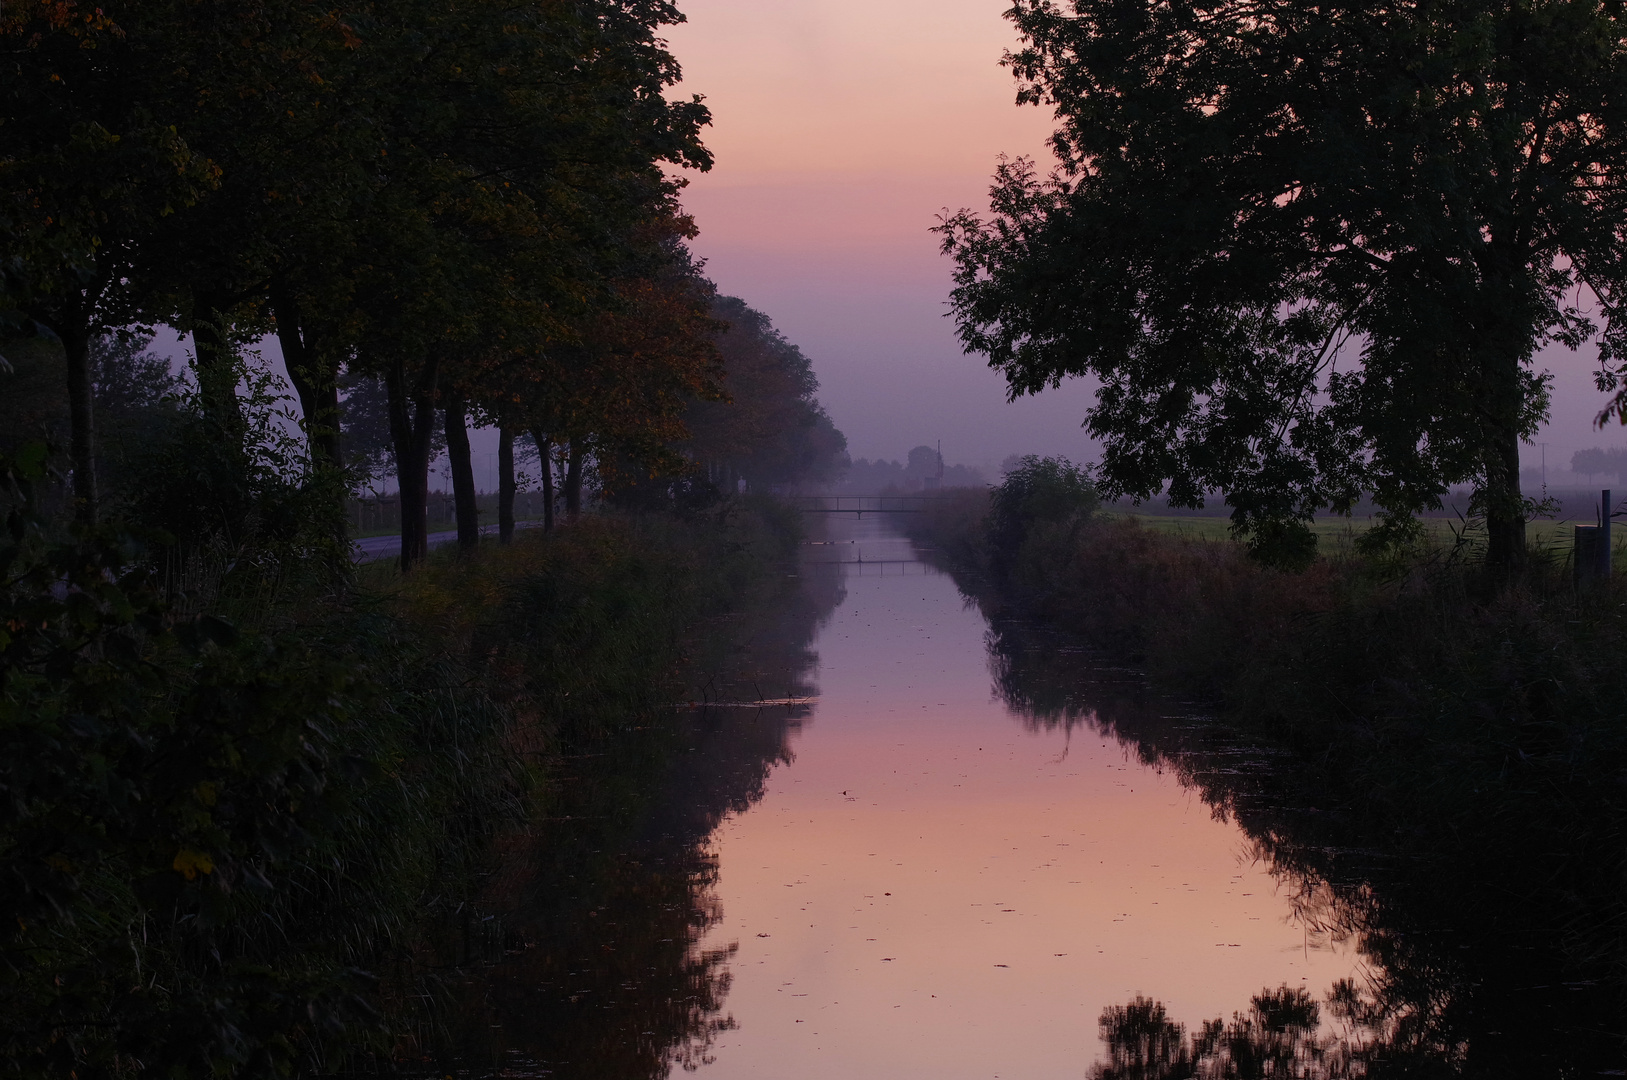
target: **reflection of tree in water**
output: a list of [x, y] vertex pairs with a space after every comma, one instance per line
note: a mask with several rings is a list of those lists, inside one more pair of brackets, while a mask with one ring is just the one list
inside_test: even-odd
[[[418, 1045], [437, 1048], [423, 1064], [440, 1074], [539, 1075], [577, 1080], [637, 1080], [667, 1076], [674, 1065], [693, 1070], [705, 1061], [717, 1034], [734, 1026], [725, 1009], [733, 945], [703, 950], [697, 943], [722, 916], [712, 891], [718, 869], [706, 841], [726, 814], [743, 811], [761, 797], [770, 770], [791, 760], [790, 739], [809, 712], [807, 706], [701, 708], [643, 720], [567, 759], [547, 821], [527, 836], [513, 838], [487, 893], [487, 909], [448, 929], [438, 951], [444, 985]], [[813, 635], [843, 597], [840, 576], [812, 573], [748, 613], [721, 620], [696, 635], [680, 699], [743, 702], [812, 696]]]
[[1255, 995], [1246, 1011], [1235, 1013], [1231, 1019], [1207, 1021], [1189, 1035], [1185, 1026], [1170, 1019], [1161, 1003], [1142, 997], [1104, 1011], [1099, 1021], [1108, 1059], [1091, 1069], [1091, 1080], [1250, 1080], [1270, 1077], [1303, 1080], [1374, 1076], [1383, 1043], [1382, 1022], [1376, 1020], [1351, 983], [1342, 981], [1329, 997], [1326, 1012], [1333, 1023], [1324, 1025], [1324, 1009], [1305, 989], [1285, 987]]
[[1221, 820], [1234, 820], [1249, 837], [1251, 854], [1273, 871], [1310, 936], [1354, 940], [1367, 963], [1363, 985], [1340, 984], [1326, 1001], [1286, 999], [1300, 991], [1266, 992], [1225, 1025], [1214, 1020], [1188, 1033], [1145, 998], [1107, 1011], [1101, 1020], [1111, 1056], [1100, 1077], [1547, 1076], [1620, 1067], [1622, 1026], [1615, 995], [1564, 955], [1558, 921], [1522, 900], [1533, 859], [1511, 850], [1492, 876], [1468, 877], [1459, 853], [1396, 849], [1396, 823], [1304, 758], [1244, 740], [1191, 704], [1156, 696], [1137, 672], [1109, 665], [1053, 634], [1020, 623], [997, 622], [988, 639], [995, 689], [1029, 727], [1113, 736], [1145, 766], [1174, 772]]

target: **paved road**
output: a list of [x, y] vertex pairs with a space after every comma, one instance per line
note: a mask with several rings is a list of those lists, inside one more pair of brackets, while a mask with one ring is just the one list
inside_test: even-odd
[[[397, 557], [400, 552], [400, 535], [385, 535], [362, 538], [354, 541], [355, 562], [365, 562]], [[457, 540], [455, 529], [428, 534], [428, 546], [432, 549]], [[533, 521], [518, 521], [515, 528], [520, 529], [540, 526], [541, 522]], [[498, 526], [493, 524], [482, 527], [481, 534], [495, 536], [498, 532]]]

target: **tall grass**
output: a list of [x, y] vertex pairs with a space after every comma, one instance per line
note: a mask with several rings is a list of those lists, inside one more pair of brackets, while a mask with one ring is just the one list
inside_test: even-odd
[[42, 461], [3, 460], [7, 527], [0, 539], [0, 1000], [0, 1059], [12, 1076], [326, 1073], [400, 1055], [434, 989], [436, 940], [478, 897], [501, 840], [545, 812], [549, 787], [573, 741], [649, 721], [651, 704], [670, 700], [681, 628], [715, 611], [745, 602], [792, 539], [770, 509], [732, 508], [711, 518], [595, 520], [463, 560], [444, 555], [407, 580], [372, 570], [355, 589], [337, 587], [332, 573], [269, 565], [274, 589], [238, 579], [202, 611], [174, 602], [170, 580], [129, 536], [110, 531], [61, 539], [31, 509]]

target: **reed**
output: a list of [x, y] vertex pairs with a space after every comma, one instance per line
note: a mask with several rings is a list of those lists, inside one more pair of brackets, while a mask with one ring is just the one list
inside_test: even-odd
[[217, 611], [175, 610], [163, 575], [127, 536], [111, 532], [54, 540], [31, 515], [39, 462], [5, 460], [4, 631], [0, 637], [0, 950], [0, 1058], [12, 1076], [155, 1074], [281, 1075], [340, 1071], [413, 1052], [439, 977], [435, 941], [482, 893], [503, 839], [545, 817], [552, 780], [572, 749], [651, 722], [653, 705], [671, 701], [683, 627], [753, 598], [794, 539], [772, 507], [733, 506], [706, 517], [590, 518], [573, 527], [463, 559], [447, 553], [405, 580], [373, 568], [352, 588], [336, 587], [332, 574], [266, 564], [278, 587], [259, 589], [239, 578]]

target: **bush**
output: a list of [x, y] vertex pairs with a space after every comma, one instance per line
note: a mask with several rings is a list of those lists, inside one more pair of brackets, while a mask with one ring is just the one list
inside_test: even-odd
[[[1294, 751], [1302, 765], [1330, 778], [1329, 802], [1346, 802], [1374, 842], [1462, 880], [1497, 882], [1522, 924], [1564, 938], [1572, 959], [1627, 983], [1627, 810], [1620, 762], [1627, 756], [1627, 685], [1620, 679], [1620, 657], [1627, 652], [1627, 580], [1578, 596], [1563, 565], [1538, 563], [1522, 583], [1488, 594], [1478, 567], [1421, 556], [1411, 564], [1320, 557], [1301, 573], [1262, 566], [1242, 544], [1186, 538], [1150, 531], [1133, 519], [1094, 522], [1076, 529], [1036, 527], [998, 576], [962, 580], [995, 613], [1008, 609], [1078, 635], [1095, 647], [1144, 666], [1158, 681], [1208, 701], [1250, 737]], [[975, 550], [975, 541], [938, 538], [944, 550]]]
[[1045, 458], [1029, 455], [1022, 458], [992, 493], [986, 530], [989, 556], [993, 569], [1006, 571], [1037, 526], [1046, 525], [1071, 529], [1088, 520], [1100, 504], [1099, 494], [1087, 467], [1076, 466], [1065, 458]]
[[28, 511], [44, 452], [3, 462], [11, 512], [0, 548], [4, 629], [0, 635], [0, 944], [8, 974], [0, 983], [0, 1050], [14, 1076], [56, 1076], [148, 1070], [164, 1075], [225, 1073], [270, 1076], [320, 1068], [389, 1041], [371, 974], [434, 913], [419, 902], [424, 894], [454, 896], [485, 836], [518, 814], [516, 770], [502, 747], [506, 718], [419, 639], [377, 614], [339, 610], [278, 632], [246, 633], [215, 615], [179, 617], [166, 607], [137, 546], [113, 530], [51, 543]]
[[114, 529], [56, 541], [31, 509], [47, 456], [38, 444], [0, 463], [0, 498], [9, 514], [0, 544], [0, 1013], [0, 1052], [11, 1075], [279, 1075], [340, 1070], [370, 1052], [390, 1054], [427, 996], [421, 943], [474, 897], [498, 836], [520, 828], [534, 807], [538, 781], [557, 769], [562, 737], [593, 738], [642, 722], [667, 696], [683, 625], [749, 595], [786, 542], [757, 515], [742, 513], [725, 526], [596, 519], [469, 560], [440, 555], [418, 574], [361, 594], [288, 597], [252, 631], [212, 613], [185, 615], [169, 605], [141, 545]]

